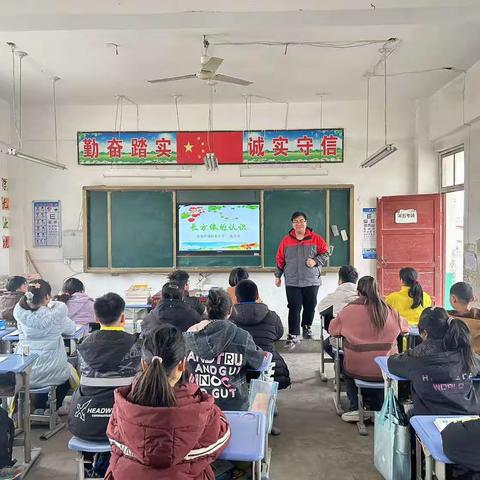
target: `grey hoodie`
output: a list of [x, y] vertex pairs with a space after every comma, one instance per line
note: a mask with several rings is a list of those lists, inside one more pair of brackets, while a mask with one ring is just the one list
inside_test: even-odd
[[256, 346], [251, 335], [228, 320], [215, 320], [202, 322], [192, 327], [185, 335], [188, 353], [187, 358], [189, 365], [189, 382], [198, 384], [201, 389], [213, 396], [217, 405], [223, 410], [246, 410], [248, 406], [248, 386], [246, 382], [246, 370], [257, 370], [262, 364], [265, 353]]

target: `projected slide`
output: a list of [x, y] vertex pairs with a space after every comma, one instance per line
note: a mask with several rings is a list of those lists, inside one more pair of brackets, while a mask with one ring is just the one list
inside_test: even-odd
[[177, 222], [178, 228], [178, 253], [195, 254], [205, 254], [214, 252], [252, 254], [259, 254], [260, 248], [260, 204], [205, 204], [201, 205], [179, 205]]

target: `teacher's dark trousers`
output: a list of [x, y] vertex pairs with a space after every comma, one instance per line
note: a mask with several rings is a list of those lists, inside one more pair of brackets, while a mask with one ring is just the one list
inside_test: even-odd
[[319, 286], [298, 287], [290, 286], [286, 286], [286, 292], [289, 312], [288, 316], [289, 334], [294, 335], [300, 335], [300, 326], [311, 326], [314, 318], [316, 303], [317, 305], [317, 297]]

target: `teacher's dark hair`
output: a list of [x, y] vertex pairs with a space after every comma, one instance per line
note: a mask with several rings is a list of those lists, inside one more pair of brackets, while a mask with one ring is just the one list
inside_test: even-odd
[[297, 211], [293, 213], [291, 217], [291, 221], [293, 222], [293, 220], [299, 217], [303, 217], [306, 221], [307, 220], [307, 216], [304, 212], [300, 211]]
[[422, 311], [419, 322], [419, 332], [427, 332], [428, 338], [442, 340], [443, 347], [445, 351], [461, 352], [465, 367], [468, 367], [473, 373], [477, 373], [477, 367], [475, 357], [472, 346], [470, 332], [466, 324], [460, 320], [451, 318], [449, 316], [445, 309], [438, 307], [433, 308], [429, 307]]
[[411, 308], [415, 309], [421, 305], [423, 307], [423, 289], [418, 280], [418, 273], [414, 268], [410, 267], [406, 267], [401, 269], [399, 274], [400, 278], [404, 285], [408, 286], [409, 290], [408, 294], [413, 300]]

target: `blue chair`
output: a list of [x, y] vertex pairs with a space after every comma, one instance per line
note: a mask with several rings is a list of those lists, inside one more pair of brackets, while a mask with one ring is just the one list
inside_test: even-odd
[[70, 440], [68, 444], [68, 448], [73, 451], [77, 452], [77, 458], [76, 456], [77, 466], [77, 480], [84, 480], [85, 476], [84, 471], [85, 471], [84, 458], [84, 452], [91, 453], [103, 453], [111, 451], [111, 444], [107, 441], [99, 442], [89, 441], [83, 440], [79, 438], [74, 436]]
[[49, 430], [40, 436], [43, 441], [50, 438], [65, 427], [65, 423], [62, 422], [57, 412], [56, 386], [46, 386], [48, 387], [36, 388], [30, 388], [30, 394], [48, 394], [48, 402], [50, 413], [47, 415], [38, 415], [32, 414], [30, 417], [32, 422], [45, 423], [49, 424]]
[[358, 402], [359, 420], [357, 423], [358, 430], [360, 435], [364, 436], [368, 436], [368, 432], [366, 428], [365, 423], [366, 418], [365, 413], [369, 413], [371, 416], [375, 412], [366, 412], [364, 409], [364, 403], [363, 399], [362, 388], [367, 389], [384, 389], [384, 382], [371, 382], [355, 379], [354, 382], [357, 387], [358, 391]]

